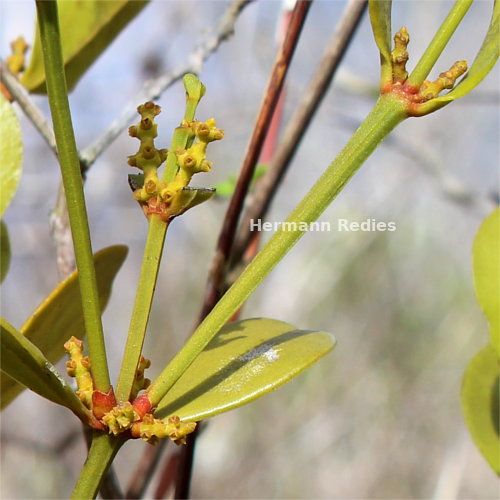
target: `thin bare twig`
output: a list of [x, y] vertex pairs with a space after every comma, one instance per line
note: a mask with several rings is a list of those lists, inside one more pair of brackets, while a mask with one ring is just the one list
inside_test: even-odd
[[[215, 254], [209, 274], [202, 309], [199, 320], [200, 322], [215, 305], [221, 296], [221, 286], [224, 282], [226, 264], [230, 254], [238, 221], [252, 178], [256, 165], [261, 153], [281, 92], [286, 75], [308, 12], [311, 5], [311, 0], [299, 0], [295, 5], [287, 29], [285, 37], [281, 45], [268, 82], [249, 144], [245, 155], [232, 198], [226, 211]], [[175, 492], [175, 498], [182, 499], [189, 498], [189, 494], [196, 438], [198, 429], [188, 437], [187, 445], [181, 450]]]
[[116, 473], [114, 467], [110, 467], [104, 478], [99, 492], [102, 499], [123, 499], [124, 497], [120, 487]]
[[[64, 192], [60, 183], [56, 205], [50, 215], [50, 225], [52, 237], [55, 243], [57, 258], [57, 266], [60, 278], [62, 279], [69, 275], [75, 268], [75, 261]], [[57, 155], [54, 133], [49, 123], [41, 111], [34, 103], [26, 90], [9, 70], [7, 65], [4, 61], [0, 61], [1, 81], [9, 91], [26, 116], [32, 123], [38, 131], [54, 154]]]
[[160, 457], [168, 443], [168, 440], [164, 439], [154, 446], [146, 446], [138, 464], [130, 479], [126, 492], [125, 498], [130, 499], [139, 499], [143, 497], [146, 490], [159, 462]]
[[97, 140], [82, 152], [83, 165], [88, 168], [94, 163], [97, 158], [127, 127], [135, 119], [137, 104], [143, 102], [158, 99], [164, 91], [188, 73], [200, 74], [204, 63], [218, 48], [220, 44], [232, 36], [235, 24], [241, 12], [253, 0], [235, 0], [229, 4], [226, 10], [220, 19], [216, 27], [209, 36], [201, 40], [188, 58], [189, 62], [176, 70], [162, 75], [145, 83], [143, 88], [135, 98], [127, 105], [122, 113]]
[[222, 228], [218, 239], [216, 252], [211, 267], [204, 298], [204, 304], [200, 315], [200, 319], [204, 318], [220, 298], [223, 283], [225, 268], [228, 261], [244, 200], [248, 191], [257, 162], [276, 106], [287, 71], [311, 2], [307, 0], [302, 0], [297, 3], [292, 15], [285, 39], [281, 47], [274, 65], [258, 115], [250, 142], [246, 152], [235, 189], [226, 212]]
[[10, 92], [26, 116], [35, 127], [53, 152], [57, 157], [57, 152], [54, 133], [48, 121], [38, 107], [33, 102], [27, 91], [14, 75], [10, 71], [6, 63], [0, 59], [0, 80]]
[[346, 51], [365, 10], [367, 4], [367, 0], [350, 0], [347, 5], [342, 16], [318, 66], [317, 70], [303, 96], [297, 109], [284, 133], [270, 167], [266, 173], [259, 181], [250, 200], [249, 206], [241, 221], [231, 257], [232, 266], [239, 265], [242, 256], [251, 241], [253, 234], [250, 230], [250, 221], [260, 219], [264, 217], [273, 199], [277, 189], [285, 173], [295, 154], [308, 126], [319, 107]]

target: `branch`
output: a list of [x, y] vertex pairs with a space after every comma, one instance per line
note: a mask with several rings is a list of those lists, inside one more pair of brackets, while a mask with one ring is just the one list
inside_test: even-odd
[[[56, 246], [57, 264], [60, 279], [63, 279], [73, 272], [76, 266], [70, 227], [68, 218], [66, 201], [63, 186], [60, 184], [55, 208], [51, 211], [49, 220], [52, 237]], [[4, 61], [0, 61], [1, 81], [12, 95], [26, 116], [36, 128], [56, 157], [58, 156], [54, 133], [52, 128], [40, 109], [35, 104], [24, 87], [10, 71], [7, 65]], [[80, 162], [81, 164], [81, 158], [79, 154]]]
[[266, 213], [285, 174], [311, 121], [318, 109], [339, 66], [366, 8], [367, 0], [350, 0], [346, 7], [342, 16], [317, 68], [316, 72], [309, 84], [294, 115], [284, 133], [269, 169], [259, 182], [240, 224], [231, 259], [232, 266], [237, 265], [246, 249], [252, 240], [253, 234], [250, 230], [250, 221], [264, 218]]
[[130, 499], [138, 499], [142, 498], [159, 463], [161, 455], [168, 444], [168, 440], [164, 439], [153, 447], [151, 446], [146, 446], [135, 470], [132, 474], [127, 488], [125, 498]]
[[236, 186], [225, 215], [223, 225], [218, 239], [216, 252], [211, 267], [205, 292], [204, 303], [200, 317], [200, 321], [208, 314], [220, 298], [224, 279], [225, 268], [231, 251], [238, 222], [257, 162], [277, 104], [283, 83], [291, 61], [306, 15], [311, 4], [310, 0], [300, 0], [294, 9], [286, 35], [275, 62], [254, 127], [253, 133], [245, 155]]
[[12, 95], [26, 116], [36, 128], [52, 151], [57, 157], [57, 151], [54, 133], [49, 123], [39, 108], [34, 104], [27, 91], [17, 79], [10, 71], [6, 63], [0, 59], [0, 69], [1, 81]]
[[87, 170], [105, 149], [122, 133], [135, 118], [137, 103], [157, 100], [165, 90], [182, 78], [187, 73], [200, 74], [205, 61], [217, 50], [221, 43], [231, 37], [234, 32], [234, 26], [241, 12], [253, 0], [234, 0], [229, 5], [217, 24], [217, 28], [206, 38], [201, 40], [188, 58], [189, 62], [176, 70], [164, 74], [145, 83], [143, 88], [133, 100], [127, 105], [122, 113], [95, 142], [86, 148], [82, 153], [82, 163]]

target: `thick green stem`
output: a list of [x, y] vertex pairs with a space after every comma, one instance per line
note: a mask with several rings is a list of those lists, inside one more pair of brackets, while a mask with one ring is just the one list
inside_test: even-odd
[[[142, 350], [151, 308], [168, 225], [156, 216], [150, 216], [148, 233], [130, 326], [116, 390], [116, 396], [119, 401], [128, 401], [131, 394], [135, 376]], [[181, 148], [185, 148], [189, 137], [186, 129], [178, 126], [173, 135], [163, 174], [163, 181], [171, 183], [177, 172], [177, 162], [175, 151]], [[185, 75], [184, 80], [186, 91], [186, 107], [184, 119], [188, 121], [193, 121], [198, 103], [204, 92], [204, 88], [195, 75]]]
[[71, 496], [72, 499], [78, 499], [87, 500], [96, 498], [103, 479], [116, 454], [125, 441], [125, 439], [118, 437], [95, 431], [93, 437], [91, 446], [86, 460]]
[[56, 2], [52, 0], [37, 0], [36, 4], [45, 66], [46, 82], [57, 148], [66, 198], [79, 278], [83, 313], [89, 351], [92, 362], [92, 373], [96, 390], [108, 392], [110, 385], [100, 307], [84, 194], [79, 162], [69, 106], [61, 45]]
[[[272, 237], [196, 330], [179, 353], [172, 360], [147, 391], [151, 403], [156, 406], [163, 397], [230, 317], [243, 303], [305, 232], [301, 230], [288, 230], [281, 228]], [[380, 97], [372, 111], [339, 155], [286, 220], [287, 223], [295, 223], [299, 228], [301, 223], [309, 224], [317, 219], [382, 140], [407, 116], [405, 103], [391, 94]]]
[[457, 0], [426, 50], [410, 75], [407, 82], [410, 86], [420, 87], [427, 77], [458, 26], [472, 4], [474, 0]]

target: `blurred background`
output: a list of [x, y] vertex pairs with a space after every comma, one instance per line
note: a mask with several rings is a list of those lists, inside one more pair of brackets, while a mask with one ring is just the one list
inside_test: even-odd
[[[487, 342], [487, 327], [474, 298], [471, 271], [471, 247], [476, 228], [498, 201], [499, 72], [497, 67], [473, 93], [429, 117], [407, 120], [383, 143], [319, 220], [332, 223], [332, 232], [307, 233], [246, 304], [242, 317], [272, 316], [302, 328], [330, 331], [339, 341], [335, 351], [286, 386], [248, 406], [212, 419], [198, 441], [192, 491], [194, 498], [483, 499], [498, 498], [498, 481], [474, 446], [464, 424], [459, 399], [462, 374], [470, 358]], [[186, 61], [198, 37], [217, 23], [228, 2], [153, 0], [86, 73], [70, 96], [77, 143], [82, 150], [97, 138], [129, 102], [133, 102], [146, 80], [178, 67]], [[282, 5], [279, 1], [260, 1], [247, 6], [237, 22], [235, 34], [206, 62], [201, 77], [208, 90], [198, 110], [198, 119], [214, 117], [227, 135], [208, 149], [213, 171], [196, 177], [196, 184], [209, 186], [221, 182], [239, 169], [274, 59]], [[19, 109], [25, 148], [21, 186], [5, 216], [10, 234], [13, 257], [9, 273], [1, 288], [2, 315], [18, 328], [58, 282], [55, 249], [49, 230], [49, 214], [55, 204], [59, 181], [57, 160]], [[66, 498], [70, 493], [86, 454], [80, 426], [71, 413], [25, 391], [2, 414], [2, 498]], [[154, 377], [183, 343], [199, 314], [206, 277], [228, 199], [216, 199], [176, 220], [169, 231], [144, 354], [154, 362], [147, 376]], [[89, 170], [86, 191], [94, 250], [118, 243], [129, 245], [129, 255], [115, 282], [112, 297], [103, 317], [113, 378], [118, 374], [148, 226], [127, 185], [127, 156], [137, 151], [138, 143], [124, 132]], [[344, 145], [374, 104], [379, 74], [378, 57], [367, 15], [359, 28], [337, 76], [304, 139], [267, 219], [282, 221]], [[346, 2], [324, 0], [313, 3], [288, 77], [283, 122], [287, 122], [300, 99]], [[395, 1], [392, 28], [407, 27], [411, 37], [409, 68], [413, 66], [452, 5], [449, 1]], [[479, 1], [475, 3], [431, 75], [433, 79], [458, 59], [473, 60], [489, 23], [492, 2]], [[34, 2], [2, 0], [0, 22], [2, 59], [9, 54], [9, 42], [21, 34], [32, 41], [35, 10]], [[160, 106], [158, 147], [166, 147], [183, 111], [183, 88], [177, 83], [158, 100]], [[121, 450], [115, 462], [120, 483], [126, 485], [146, 444], [134, 440]], [[369, 218], [397, 224], [396, 232], [337, 232], [336, 225], [341, 217], [357, 223]], [[47, 98], [38, 96], [34, 99], [49, 117]]]

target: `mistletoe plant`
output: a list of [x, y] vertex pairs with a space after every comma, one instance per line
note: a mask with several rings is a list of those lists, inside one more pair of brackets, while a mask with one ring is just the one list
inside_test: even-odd
[[[37, 1], [39, 43], [34, 52], [39, 64], [32, 64], [22, 79], [25, 85], [33, 90], [46, 84], [74, 245], [77, 271], [58, 286], [19, 331], [2, 318], [1, 327], [3, 407], [25, 387], [71, 410], [93, 432], [89, 452], [73, 493], [73, 498], [94, 498], [117, 451], [128, 439], [141, 438], [151, 443], [167, 437], [181, 445], [199, 421], [240, 406], [281, 385], [317, 361], [335, 346], [335, 339], [328, 333], [303, 330], [273, 318], [228, 322], [268, 274], [302, 236], [307, 225], [316, 220], [385, 137], [406, 118], [428, 115], [471, 91], [486, 76], [498, 58], [499, 1], [494, 4], [492, 19], [485, 40], [470, 68], [464, 60], [456, 62], [434, 80], [426, 80], [435, 63], [471, 5], [473, 0], [458, 0], [412, 72], [407, 71], [409, 35], [404, 26], [391, 38], [391, 1], [377, 0], [369, 4], [372, 25], [381, 60], [380, 96], [368, 116], [337, 157], [286, 219], [287, 224], [274, 234], [208, 314], [180, 350], [151, 383], [144, 375], [150, 364], [142, 352], [166, 234], [172, 220], [212, 197], [214, 190], [190, 186], [194, 174], [210, 171], [211, 165], [206, 156], [209, 143], [224, 138], [214, 119], [199, 122], [194, 114], [206, 89], [194, 74], [185, 75], [186, 103], [184, 118], [174, 132], [169, 148], [157, 148], [155, 140], [164, 140], [155, 121], [161, 107], [149, 101], [139, 106], [140, 123], [129, 128], [129, 135], [140, 140], [138, 152], [128, 157], [128, 164], [143, 171], [129, 176], [134, 198], [147, 217], [148, 233], [124, 355], [116, 387], [112, 385], [108, 369], [101, 313], [109, 297], [112, 280], [126, 256], [126, 248], [117, 245], [92, 255], [79, 157], [75, 141], [67, 93], [65, 66], [72, 86], [97, 54], [92, 47], [78, 57], [62, 53], [57, 4], [53, 1]], [[492, 334], [492, 346], [478, 356], [488, 356], [488, 374], [482, 386], [482, 364], [475, 360], [468, 370], [464, 385], [464, 405], [469, 426], [481, 450], [498, 473], [498, 457], [494, 451], [499, 429], [490, 425], [485, 433], [483, 423], [496, 410], [490, 397], [498, 380], [498, 335]], [[476, 274], [481, 303], [494, 328], [498, 328], [498, 308], [481, 292], [489, 280], [481, 269], [483, 241], [475, 253], [480, 254]], [[112, 38], [140, 8], [132, 12], [114, 10], [95, 36]], [[12, 137], [17, 124], [10, 106], [5, 99], [1, 100], [4, 132]], [[64, 352], [68, 353], [67, 373], [76, 380], [77, 390], [73, 391], [53, 365]], [[481, 397], [471, 405], [471, 385], [480, 384]], [[19, 145], [11, 141], [12, 157], [19, 164]], [[14, 178], [6, 190], [12, 195], [17, 183]], [[498, 214], [486, 224], [497, 224]], [[83, 336], [89, 353], [84, 355]], [[39, 61], [43, 52], [43, 69]]]

